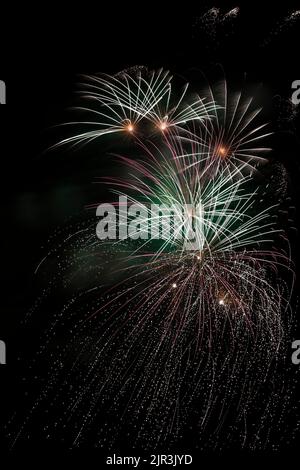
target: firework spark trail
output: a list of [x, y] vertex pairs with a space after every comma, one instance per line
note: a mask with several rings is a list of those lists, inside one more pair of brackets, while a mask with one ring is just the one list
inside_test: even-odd
[[277, 38], [284, 33], [287, 33], [291, 28], [296, 26], [299, 22], [300, 18], [300, 10], [293, 10], [295, 11], [291, 11], [288, 15], [283, 18], [280, 18], [275, 26], [269, 33], [266, 39], [262, 42], [262, 47], [266, 47], [270, 45]]
[[[148, 423], [153, 423], [156, 415], [168, 426], [170, 416], [174, 411], [173, 405], [166, 403], [172, 400], [175, 383], [181, 390], [180, 413], [184, 412], [196, 397], [207, 393], [206, 383], [213, 369], [219, 369], [221, 359], [224, 355], [224, 344], [233, 349], [224, 359], [223, 369], [211, 392], [213, 397], [223, 396], [219, 389], [227, 373], [226, 365], [234, 363], [240, 374], [244, 366], [251, 376], [256, 372], [260, 360], [258, 352], [268, 351], [268, 360], [272, 355], [283, 333], [280, 315], [277, 309], [279, 304], [268, 286], [268, 275], [256, 267], [251, 271], [248, 264], [243, 264], [241, 259], [233, 272], [234, 259], [228, 256], [230, 274], [227, 278], [236, 289], [235, 296], [246, 299], [247, 305], [238, 306], [238, 301], [226, 287], [221, 293], [219, 278], [209, 271], [201, 276], [198, 265], [188, 259], [182, 269], [182, 256], [165, 256], [165, 260], [150, 263], [149, 272], [152, 277], [151, 266], [154, 276], [142, 290], [138, 287], [143, 276], [147, 276], [147, 265], [141, 262], [139, 273], [135, 273], [137, 283], [128, 278], [128, 290], [124, 288], [119, 301], [114, 297], [108, 302], [104, 302], [101, 310], [77, 330], [74, 340], [74, 346], [89, 322], [96, 326], [101, 317], [101, 324], [106, 318], [107, 328], [106, 333], [100, 335], [96, 333], [86, 346], [83, 353], [79, 353], [72, 369], [77, 370], [89, 350], [89, 367], [85, 374], [84, 386], [79, 397], [70, 403], [69, 420], [85, 415], [88, 407], [90, 419], [83, 426], [78, 437], [79, 444], [93, 421], [93, 412], [97, 398], [115, 396], [114, 403], [109, 404], [112, 413], [119, 413], [117, 403], [122, 401], [125, 391], [130, 392], [126, 407], [122, 409], [122, 419], [114, 434], [122, 431], [122, 423], [135, 422], [134, 410], [144, 409], [149, 419]], [[233, 378], [225, 380], [229, 388], [222, 401], [225, 408], [232, 399], [229, 390], [237, 396], [239, 389], [236, 374]], [[204, 434], [211, 413], [216, 408], [212, 400], [204, 400], [201, 407], [206, 417], [200, 431]], [[242, 401], [239, 412], [254, 401], [246, 382], [245, 398], [238, 397]], [[244, 314], [251, 306], [256, 306], [251, 330]], [[252, 377], [251, 388], [258, 384], [262, 384], [267, 372]], [[252, 347], [258, 358], [240, 360]], [[237, 347], [240, 341], [243, 346], [245, 341], [252, 342], [257, 346]], [[207, 347], [210, 355], [214, 356], [204, 365]], [[65, 387], [75, 372], [64, 378]], [[158, 412], [157, 406], [163, 408], [163, 403], [167, 404], [164, 412]], [[142, 420], [141, 438], [147, 421]], [[171, 287], [175, 277], [177, 284], [176, 288]], [[190, 359], [187, 364], [186, 354], [189, 350]], [[154, 445], [152, 436], [148, 445]], [[251, 331], [251, 335], [245, 335], [245, 331]], [[246, 278], [239, 282], [242, 275]], [[211, 287], [208, 280], [214, 283]], [[134, 292], [131, 284], [135, 284]], [[119, 345], [116, 352], [115, 344]]]

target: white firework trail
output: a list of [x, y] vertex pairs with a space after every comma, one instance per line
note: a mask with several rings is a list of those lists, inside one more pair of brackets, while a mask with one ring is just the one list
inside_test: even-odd
[[[211, 113], [211, 119], [202, 122], [194, 131], [191, 128], [191, 135], [182, 138], [193, 142], [193, 132], [195, 143], [200, 142], [204, 147], [202, 153], [213, 174], [217, 173], [220, 169], [225, 167], [230, 175], [231, 173], [238, 174], [242, 178], [244, 174], [248, 174], [252, 175], [256, 170], [258, 166], [267, 162], [265, 154], [273, 150], [269, 147], [265, 147], [261, 142], [273, 133], [265, 131], [268, 123], [256, 124], [262, 109], [254, 107], [254, 97], [245, 95], [242, 91], [234, 92], [229, 92], [227, 82], [224, 78], [216, 87], [210, 87], [202, 94], [214, 102], [215, 106]], [[193, 165], [200, 163], [196, 161], [191, 163]]]
[[143, 119], [148, 121], [152, 127], [150, 128], [151, 132], [159, 130], [163, 132], [174, 129], [178, 130], [184, 130], [184, 126], [191, 121], [202, 121], [209, 118], [215, 106], [213, 102], [207, 102], [199, 96], [188, 93], [189, 84], [185, 85], [178, 98], [173, 89], [172, 78], [168, 71], [160, 70], [156, 72], [144, 72], [138, 69], [133, 71], [125, 71], [114, 76], [102, 75], [85, 76], [85, 82], [80, 93], [81, 99], [89, 105], [77, 107], [77, 110], [93, 116], [94, 120], [83, 120], [76, 122], [70, 122], [66, 125], [92, 127], [92, 130], [81, 132], [60, 141], [57, 145], [88, 143], [107, 134], [124, 133], [137, 137], [139, 133], [139, 125]]

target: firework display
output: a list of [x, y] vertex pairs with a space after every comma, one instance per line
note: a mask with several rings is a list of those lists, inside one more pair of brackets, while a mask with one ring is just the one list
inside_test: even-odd
[[[211, 85], [202, 93], [192, 93], [188, 84], [179, 91], [168, 71], [149, 71], [144, 67], [136, 67], [112, 76], [104, 75], [84, 77], [82, 104], [77, 110], [84, 119], [68, 124], [81, 130], [62, 140], [56, 146], [76, 147], [96, 140], [100, 150], [102, 141], [115, 135], [115, 158], [122, 175], [107, 177], [101, 182], [110, 189], [111, 200], [108, 206], [113, 209], [114, 237], [109, 237], [103, 211], [98, 225], [94, 218], [64, 237], [57, 248], [52, 248], [37, 269], [42, 273], [49, 259], [55, 260], [59, 268], [39, 301], [43, 304], [53, 289], [64, 288], [75, 282], [81, 283], [80, 293], [70, 298], [56, 315], [45, 339], [46, 346], [61, 329], [68, 339], [54, 351], [44, 346], [39, 354], [46, 355], [51, 365], [45, 383], [29, 414], [19, 426], [17, 435], [11, 436], [14, 444], [21, 436], [30, 436], [30, 423], [34, 423], [44, 438], [58, 437], [71, 446], [80, 446], [92, 441], [96, 446], [117, 449], [125, 441], [136, 447], [155, 449], [176, 446], [184, 433], [189, 433], [191, 421], [196, 431], [190, 436], [194, 446], [203, 449], [225, 449], [231, 446], [257, 450], [270, 446], [278, 447], [285, 436], [285, 413], [292, 396], [281, 374], [292, 320], [290, 308], [293, 280], [293, 271], [288, 240], [280, 222], [281, 200], [272, 196], [286, 183], [267, 174], [269, 147], [264, 144], [271, 134], [266, 123], [261, 123], [254, 99], [243, 91], [231, 92], [225, 79]], [[119, 153], [119, 142], [128, 137], [127, 156]], [[52, 411], [42, 419], [44, 425], [39, 425], [41, 409]]]

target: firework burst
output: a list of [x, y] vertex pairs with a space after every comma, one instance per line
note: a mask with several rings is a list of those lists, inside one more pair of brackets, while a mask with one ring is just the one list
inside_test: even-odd
[[194, 96], [188, 92], [189, 85], [185, 84], [179, 96], [173, 89], [173, 80], [168, 71], [149, 72], [142, 67], [126, 70], [113, 76], [103, 75], [85, 76], [80, 95], [82, 99], [87, 105], [76, 108], [94, 118], [92, 120], [67, 123], [68, 125], [87, 126], [90, 130], [81, 132], [61, 141], [58, 145], [88, 143], [107, 134], [121, 133], [130, 134], [137, 137], [145, 126], [145, 122], [141, 125], [142, 121], [146, 121], [150, 127], [150, 133], [157, 131], [164, 132], [172, 130], [183, 131], [186, 124], [191, 121], [202, 121], [209, 118], [211, 112], [215, 107], [213, 101], [207, 101], [198, 96]]
[[[227, 81], [224, 79], [215, 86], [211, 86], [204, 92], [206, 99], [211, 100], [215, 103], [215, 107], [211, 111], [211, 119], [205, 121], [195, 130], [194, 135], [195, 140], [200, 141], [204, 148], [200, 155], [205, 157], [207, 165], [209, 165], [213, 173], [218, 173], [220, 168], [226, 167], [229, 175], [233, 173], [237, 175], [250, 174], [252, 175], [258, 166], [267, 162], [265, 155], [272, 149], [261, 144], [272, 132], [266, 132], [267, 123], [257, 124], [261, 108], [255, 108], [253, 96], [248, 96], [241, 91], [235, 92], [229, 92]], [[187, 139], [194, 139], [190, 135]], [[191, 163], [197, 165], [197, 161]]]
[[[191, 98], [186, 85], [177, 99], [169, 72], [151, 72], [139, 68], [134, 71], [126, 71], [111, 77], [105, 75], [88, 77], [83, 98], [96, 106], [81, 108], [96, 117], [95, 121], [81, 122], [94, 128], [65, 139], [60, 144], [87, 143], [104, 135], [126, 132], [133, 136], [134, 156], [118, 156], [118, 165], [123, 167], [127, 177], [105, 179], [114, 194], [126, 200], [126, 207], [119, 207], [119, 227], [134, 228], [134, 235], [125, 239], [100, 241], [95, 238], [94, 225], [78, 230], [64, 241], [74, 253], [74, 259], [59, 262], [65, 284], [69, 285], [75, 276], [97, 271], [97, 283], [90, 285], [61, 310], [54, 324], [62, 322], [66, 329], [73, 323], [68, 343], [59, 349], [55, 365], [67, 355], [72, 363], [67, 371], [50, 370], [48, 383], [34, 405], [32, 413], [47, 401], [58, 408], [57, 418], [42, 429], [50, 437], [58, 427], [66, 431], [66, 440], [75, 447], [87, 441], [93, 429], [96, 445], [119, 446], [125, 427], [131, 443], [153, 449], [178, 440], [187, 423], [191, 407], [197, 408], [196, 424], [200, 448], [223, 448], [229, 443], [238, 443], [240, 447], [261, 448], [268, 442], [271, 432], [265, 420], [266, 415], [276, 416], [282, 395], [264, 389], [268, 377], [284, 389], [277, 372], [290, 325], [289, 306], [291, 291], [285, 278], [293, 279], [287, 239], [276, 217], [279, 203], [268, 203], [269, 198], [252, 176], [257, 166], [268, 161], [260, 155], [267, 150], [259, 144], [267, 135], [264, 124], [254, 125], [260, 110], [252, 108], [252, 100], [241, 93], [229, 96], [226, 81], [222, 82], [221, 93], [217, 95], [212, 86], [206, 95]], [[141, 215], [130, 211], [136, 203], [145, 210]], [[253, 410], [261, 406], [259, 423], [255, 422]], [[167, 215], [161, 207], [172, 213], [171, 224], [166, 224]], [[256, 393], [259, 389], [265, 390], [262, 403]], [[58, 405], [61, 392], [66, 394], [63, 405]], [[228, 423], [227, 416], [232, 407], [233, 420]], [[27, 418], [18, 435], [26, 432]], [[74, 388], [68, 388], [71, 383], [80, 384]], [[257, 427], [249, 431], [249, 422]], [[160, 131], [153, 140], [154, 129]]]

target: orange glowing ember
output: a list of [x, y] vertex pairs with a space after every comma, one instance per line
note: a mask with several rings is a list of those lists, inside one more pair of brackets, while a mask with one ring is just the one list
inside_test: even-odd
[[126, 130], [131, 133], [134, 131], [134, 127], [132, 123], [127, 123], [129, 124], [125, 125], [125, 130]]
[[227, 147], [221, 146], [218, 148], [218, 152], [219, 156], [223, 157], [224, 158], [226, 157], [228, 152], [226, 148]]
[[165, 122], [161, 122], [159, 126], [162, 131], [163, 131], [167, 129], [167, 123]]

